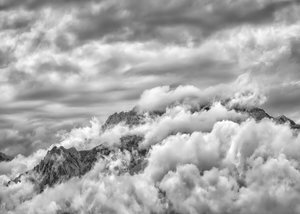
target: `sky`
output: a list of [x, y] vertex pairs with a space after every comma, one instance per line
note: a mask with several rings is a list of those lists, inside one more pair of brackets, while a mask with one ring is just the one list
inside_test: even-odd
[[300, 1], [296, 0], [128, 0], [0, 0], [0, 151], [10, 155], [22, 154], [26, 156], [41, 148], [46, 148], [57, 141], [60, 136], [72, 129], [86, 124], [91, 118], [95, 117], [104, 122], [106, 117], [117, 111], [129, 110], [146, 97], [144, 91], [152, 88], [164, 86], [172, 88], [189, 85], [197, 87], [200, 91], [218, 89], [219, 91], [231, 84], [237, 92], [253, 90], [265, 99], [259, 105], [275, 116], [284, 114], [300, 123]]

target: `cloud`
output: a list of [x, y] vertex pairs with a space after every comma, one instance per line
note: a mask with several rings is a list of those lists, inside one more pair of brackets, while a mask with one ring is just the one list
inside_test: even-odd
[[39, 7], [48, 6], [57, 6], [72, 4], [82, 4], [85, 2], [81, 0], [62, 0], [64, 1], [56, 0], [41, 0], [43, 1], [30, 0], [22, 1], [18, 0], [14, 0], [10, 1], [5, 0], [1, 2], [0, 7], [1, 10], [5, 10], [17, 7], [25, 7], [29, 9], [38, 9]]
[[[260, 89], [254, 92], [249, 85], [249, 91], [239, 88], [244, 92], [236, 95], [239, 101], [245, 93], [249, 103], [253, 97], [253, 105], [260, 104], [265, 100], [262, 94], [256, 103], [260, 93], [266, 95], [275, 87], [285, 87], [277, 82], [287, 84], [298, 79], [297, 48], [299, 25], [297, 19], [299, 6], [297, 2], [265, 1], [259, 3], [251, 1], [239, 1], [234, 3], [214, 1], [205, 4], [201, 1], [168, 1], [163, 7], [159, 1], [150, 2], [146, 1], [133, 2], [123, 1], [65, 1], [61, 2], [53, 1], [4, 1], [2, 5], [7, 5], [6, 10], [1, 13], [0, 51], [1, 77], [1, 84], [0, 88], [2, 105], [0, 112], [2, 117], [18, 123], [30, 120], [52, 126], [68, 123], [69, 128], [94, 116], [104, 120], [106, 116], [116, 111], [132, 108], [143, 91], [150, 88], [168, 85], [173, 88], [183, 85], [193, 85], [209, 95], [220, 94], [226, 91], [231, 95], [234, 89], [227, 90], [227, 86], [242, 74], [250, 72], [254, 82], [252, 86]], [[267, 109], [277, 114], [279, 110], [298, 119], [296, 109], [274, 102], [274, 106], [266, 105]], [[24, 154], [29, 154], [32, 150], [27, 151], [19, 150]], [[71, 8], [67, 14], [65, 9], [67, 5]], [[210, 32], [202, 23], [208, 23]], [[259, 15], [261, 10], [266, 15]], [[255, 21], [253, 17], [259, 17]], [[54, 135], [57, 130], [53, 129]]]
[[[227, 107], [236, 105], [261, 106], [274, 115], [285, 114], [299, 121], [299, 16], [300, 12], [299, 1], [264, 1], [241, 0], [184, 1], [168, 0], [163, 3], [159, 0], [149, 1], [106, 0], [94, 1], [68, 0], [64, 1], [48, 0], [30, 1], [0, 0], [0, 102], [0, 151], [17, 156], [12, 162], [0, 163], [0, 179], [3, 184], [17, 175], [34, 167], [52, 144], [86, 150], [102, 143], [113, 148], [120, 146], [120, 137], [130, 134], [145, 136], [141, 146], [149, 148], [148, 164], [144, 172], [134, 176], [128, 174], [120, 176], [112, 169], [124, 160], [128, 162], [129, 154], [119, 154], [110, 164], [99, 161], [93, 170], [87, 175], [56, 186], [37, 196], [33, 187], [25, 181], [10, 187], [1, 186], [0, 201], [8, 205], [0, 209], [45, 213], [61, 211], [78, 212], [85, 210], [92, 212], [163, 212], [167, 210], [183, 213], [298, 213], [298, 190], [299, 134], [285, 125], [279, 125], [267, 120], [256, 122], [225, 108], [216, 101], [227, 100]], [[130, 127], [122, 123], [103, 132], [100, 127], [107, 116], [117, 111], [132, 109], [136, 104], [140, 112], [160, 110], [163, 114], [152, 118], [145, 112], [145, 124]], [[214, 103], [210, 110], [193, 112], [209, 102]], [[110, 169], [103, 173], [103, 163]]]
[[[235, 213], [233, 207], [232, 203], [235, 199], [236, 193], [237, 185], [236, 181], [230, 176], [226, 170], [218, 170], [216, 167], [203, 172], [203, 175], [200, 175], [200, 172], [196, 166], [192, 164], [187, 164], [185, 165], [178, 166], [175, 172], [171, 171], [164, 178], [160, 184], [160, 188], [166, 192], [166, 194], [172, 203], [171, 209], [172, 209], [180, 213], [221, 213], [228, 212]], [[218, 203], [213, 202], [218, 200]]]
[[[215, 126], [213, 131], [206, 137], [208, 148], [215, 148], [210, 151], [218, 153], [205, 153], [203, 157], [207, 156], [204, 161], [194, 161], [194, 152], [197, 148], [195, 148], [185, 153], [185, 149], [190, 140], [194, 139], [196, 135], [186, 136], [177, 135], [176, 137], [172, 137], [161, 145], [153, 147], [153, 156], [150, 156], [150, 163], [145, 172], [151, 171], [155, 176], [159, 172], [165, 175], [160, 184], [161, 189], [165, 191], [172, 204], [171, 208], [178, 212], [196, 213], [224, 213], [224, 210], [229, 213], [252, 213], [263, 212], [267, 213], [276, 212], [297, 212], [298, 209], [294, 201], [298, 201], [298, 192], [287, 183], [294, 185], [299, 174], [294, 165], [297, 158], [293, 152], [284, 149], [297, 148], [295, 144], [300, 135], [294, 136], [288, 127], [276, 125], [270, 121], [265, 120], [258, 124], [253, 121], [246, 122], [240, 126], [233, 125], [226, 127], [233, 131], [220, 133], [221, 128], [225, 128], [226, 123], [220, 122]], [[234, 146], [238, 150], [234, 153], [235, 159], [231, 159], [230, 163], [239, 168], [235, 169], [228, 165], [228, 156], [222, 160], [222, 151], [230, 155]], [[232, 132], [233, 136], [225, 141], [227, 145], [223, 145], [217, 140], [227, 135]], [[207, 169], [203, 169], [203, 165], [197, 165], [200, 163], [204, 164], [208, 162], [212, 165]], [[152, 158], [159, 154], [157, 157], [159, 164], [154, 166]], [[177, 144], [175, 140], [183, 139], [187, 138], [181, 141], [181, 145]], [[206, 150], [207, 146], [202, 147], [202, 153]], [[263, 130], [271, 131], [265, 135]], [[159, 161], [159, 157], [164, 157], [164, 160]], [[169, 158], [179, 154], [177, 158]], [[235, 142], [241, 145], [236, 147]], [[268, 208], [271, 203], [273, 208]], [[209, 139], [215, 139], [211, 143]], [[173, 170], [169, 171], [171, 165]], [[167, 145], [170, 146], [167, 152]], [[279, 177], [285, 174], [282, 179]], [[195, 152], [197, 154], [201, 154], [201, 152]], [[188, 158], [188, 162], [183, 158]], [[230, 146], [228, 142], [232, 143]], [[171, 141], [173, 141], [173, 147]]]
[[[81, 128], [76, 128], [72, 129], [69, 133], [64, 133], [61, 137], [61, 142], [58, 144], [66, 148], [69, 148], [74, 147], [80, 150], [83, 150], [90, 149], [97, 145], [96, 140], [99, 136], [100, 135], [101, 125], [99, 121], [95, 118], [93, 118], [90, 122], [90, 126], [88, 126]], [[91, 144], [93, 145], [88, 145]]]
[[165, 174], [169, 171], [174, 170], [179, 163], [182, 164], [191, 163], [196, 164], [201, 170], [205, 170], [209, 169], [214, 166], [217, 166], [219, 157], [218, 151], [217, 147], [218, 147], [217, 143], [213, 142], [207, 142], [201, 133], [193, 133], [191, 136], [179, 134], [169, 138], [162, 142], [162, 145], [158, 145], [153, 147], [151, 153], [150, 152], [149, 164], [145, 170], [145, 174], [152, 178], [155, 181], [160, 181]]
[[149, 90], [145, 91], [141, 96], [138, 106], [142, 110], [148, 111], [159, 110], [157, 111], [165, 110], [167, 106], [173, 103], [179, 102], [183, 102], [186, 100], [199, 100], [200, 93], [199, 89], [193, 86], [180, 86], [174, 90], [171, 91], [169, 86], [165, 86], [163, 87], [159, 87]]
[[230, 99], [230, 105], [236, 105], [234, 104], [257, 106], [262, 105], [266, 100], [263, 88], [253, 80], [251, 73], [246, 73], [241, 75], [234, 81], [228, 84], [222, 84], [207, 88], [203, 90], [191, 85], [182, 86], [172, 89], [168, 86], [157, 87], [149, 90], [146, 90], [141, 96], [137, 106], [139, 110], [144, 111], [163, 111], [169, 106], [186, 103], [195, 107], [198, 107], [202, 105], [205, 105], [215, 100], [224, 101], [227, 99]]
[[32, 169], [35, 166], [43, 159], [46, 154], [46, 150], [42, 149], [39, 150], [31, 154], [30, 156], [26, 157], [20, 154], [15, 157], [14, 159], [9, 162], [0, 162], [0, 174], [1, 176], [5, 175], [9, 179], [5, 182], [7, 182], [11, 179], [15, 178], [21, 174]]
[[171, 109], [167, 109], [165, 114], [163, 115], [153, 123], [149, 129], [145, 134], [145, 139], [142, 145], [147, 146], [153, 145], [160, 142], [169, 136], [173, 134], [180, 133], [192, 133], [196, 131], [210, 132], [217, 121], [229, 120], [236, 121], [242, 121], [246, 117], [232, 110], [230, 111], [220, 104], [221, 103], [215, 102], [208, 111], [204, 110], [200, 112], [196, 112], [192, 113], [189, 109], [181, 106], [177, 106]]
[[[211, 109], [192, 113], [193, 103], [182, 103], [167, 109], [165, 113], [159, 116], [152, 118], [145, 114], [145, 123], [129, 128], [122, 123], [106, 131], [100, 131], [101, 123], [94, 118], [89, 126], [73, 129], [70, 133], [66, 133], [60, 144], [69, 148], [73, 146], [79, 149], [87, 149], [105, 142], [116, 151], [104, 159], [99, 159], [93, 168], [84, 176], [71, 179], [46, 190], [40, 194], [36, 195], [34, 188], [24, 180], [18, 184], [10, 186], [1, 186], [2, 191], [10, 196], [1, 202], [5, 205], [0, 208], [18, 213], [33, 210], [38, 213], [75, 212], [89, 211], [93, 213], [100, 212], [149, 213], [153, 212], [204, 213], [237, 213], [256, 213], [289, 212], [294, 213], [298, 211], [297, 202], [299, 200], [297, 187], [300, 176], [297, 169], [300, 158], [298, 153], [299, 147], [299, 133], [293, 130], [286, 124], [280, 125], [269, 119], [264, 119], [259, 122], [229, 110], [217, 102], [212, 105]], [[147, 140], [147, 135], [159, 137], [150, 146], [145, 169], [134, 175], [119, 173], [130, 165], [131, 153], [118, 151], [119, 140], [121, 136], [133, 133], [143, 135]], [[33, 167], [45, 154], [46, 150], [41, 150], [30, 157], [19, 156], [5, 165], [0, 164], [2, 183], [7, 182], [12, 177]]]
[[[99, 161], [92, 170], [81, 179], [77, 178], [72, 179], [65, 183], [56, 186], [52, 188], [47, 189], [42, 193], [33, 197], [32, 200], [27, 200], [20, 206], [15, 209], [15, 213], [29, 212], [33, 210], [39, 213], [54, 213], [67, 211], [70, 212], [92, 212], [90, 213], [107, 212], [140, 213], [139, 212], [147, 213], [158, 212], [162, 211], [162, 207], [159, 203], [158, 197], [157, 199], [158, 191], [147, 179], [141, 175], [131, 176], [127, 175], [119, 176], [112, 174], [105, 175], [105, 161]], [[17, 200], [21, 198], [19, 195], [10, 194], [13, 199]], [[5, 192], [12, 191], [13, 186], [5, 189]], [[124, 158], [122, 155], [117, 158]]]
[[[90, 14], [86, 11], [78, 14], [77, 19], [81, 21], [69, 28], [76, 36], [79, 41], [91, 40], [102, 38], [108, 41], [117, 41], [132, 40], [139, 41], [152, 40], [156, 37], [158, 41], [165, 42], [175, 41], [179, 43], [184, 42], [190, 37], [193, 39], [198, 40], [223, 29], [234, 27], [243, 24], [263, 25], [263, 24], [274, 21], [275, 13], [287, 7], [298, 5], [298, 1], [276, 1], [274, 2], [264, 1], [260, 3], [246, 0], [233, 3], [226, 1], [222, 2], [216, 1], [207, 2], [201, 1], [187, 1], [181, 2], [174, 0], [170, 0], [163, 7], [159, 1], [148, 2], [146, 1], [139, 1], [103, 2], [99, 10], [96, 10], [94, 14]], [[182, 31], [182, 34], [174, 34], [172, 33]], [[189, 36], [184, 37], [184, 33]]]

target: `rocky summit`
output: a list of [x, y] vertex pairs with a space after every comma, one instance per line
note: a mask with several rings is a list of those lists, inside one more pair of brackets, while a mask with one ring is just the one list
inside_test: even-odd
[[121, 138], [121, 144], [119, 149], [110, 149], [102, 145], [97, 146], [90, 150], [77, 151], [74, 147], [67, 149], [62, 146], [55, 146], [50, 150], [47, 153], [43, 160], [31, 170], [19, 176], [11, 182], [19, 183], [23, 177], [24, 178], [36, 184], [38, 190], [41, 192], [47, 187], [51, 187], [56, 184], [61, 183], [73, 177], [83, 176], [86, 173], [92, 168], [97, 160], [102, 159], [109, 158], [109, 156], [113, 156], [117, 151], [128, 152], [131, 156], [130, 162], [124, 172], [129, 172], [131, 175], [143, 169], [146, 165], [144, 158], [148, 150], [139, 150], [138, 143], [144, 139], [142, 137], [135, 135], [129, 135]]
[[247, 114], [252, 118], [253, 118], [257, 121], [259, 121], [266, 118], [266, 119], [270, 119], [274, 121], [279, 124], [289, 124], [289, 126], [293, 129], [300, 129], [300, 125], [295, 122], [291, 119], [283, 115], [276, 117], [274, 117], [270, 115], [264, 110], [260, 108], [256, 107], [240, 108], [242, 107], [234, 107], [233, 109], [239, 112]]
[[42, 191], [46, 186], [52, 186], [57, 183], [59, 183], [72, 177], [79, 176], [83, 175], [90, 170], [99, 157], [105, 155], [107, 155], [111, 152], [105, 148], [101, 146], [96, 147], [91, 150], [85, 151], [78, 151], [73, 147], [69, 149], [65, 149], [63, 146], [58, 147], [54, 146], [46, 155], [44, 159], [36, 166], [34, 167], [33, 172], [38, 175], [37, 181]]
[[131, 126], [140, 124], [144, 118], [144, 116], [143, 114], [139, 114], [137, 111], [133, 110], [126, 112], [113, 113], [115, 114], [110, 115], [102, 127], [103, 131], [104, 130], [118, 124], [122, 122], [126, 125]]

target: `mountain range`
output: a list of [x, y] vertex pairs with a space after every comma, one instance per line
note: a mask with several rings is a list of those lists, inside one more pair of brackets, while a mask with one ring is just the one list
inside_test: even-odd
[[[83, 150], [79, 151], [73, 147], [67, 149], [62, 146], [55, 146], [50, 149], [42, 160], [33, 169], [21, 174], [13, 180], [9, 181], [7, 185], [9, 185], [13, 182], [16, 183], [20, 182], [23, 178], [35, 184], [37, 188], [37, 191], [41, 192], [48, 187], [52, 187], [56, 184], [61, 183], [73, 177], [80, 177], [90, 171], [96, 162], [100, 159], [107, 160], [112, 159], [119, 152], [125, 152], [129, 153], [131, 157], [130, 161], [123, 169], [119, 169], [119, 173], [129, 173], [132, 175], [140, 172], [146, 167], [147, 163], [146, 159], [149, 149], [143, 149], [139, 147], [139, 143], [144, 140], [143, 136], [135, 135], [125, 135], [120, 138], [120, 145], [115, 148], [107, 147], [101, 144], [89, 150]], [[133, 110], [126, 112], [115, 113], [108, 117], [101, 130], [106, 130], [111, 128], [120, 123], [124, 123], [130, 127], [135, 125], [142, 124], [145, 118], [144, 114], [133, 109]], [[273, 120], [277, 123], [282, 124], [288, 123], [291, 128], [296, 130], [300, 129], [300, 125], [284, 115], [277, 117], [272, 117], [262, 109], [255, 107], [247, 108], [235, 106], [231, 108], [236, 111], [245, 114], [259, 121], [265, 118]], [[12, 158], [0, 152], [0, 161], [10, 161]], [[149, 114], [153, 117], [162, 115], [165, 112], [152, 112]], [[206, 111], [210, 109], [210, 105], [205, 105], [200, 110]]]

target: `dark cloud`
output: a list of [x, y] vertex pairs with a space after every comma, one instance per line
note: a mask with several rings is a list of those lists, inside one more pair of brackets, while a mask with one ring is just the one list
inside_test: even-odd
[[2, 105], [0, 108], [0, 115], [14, 114], [18, 113], [27, 112], [32, 112], [37, 110], [37, 106], [33, 104], [30, 104], [26, 106], [25, 104], [25, 107], [23, 102], [22, 104], [16, 105]]
[[[178, 42], [186, 40], [180, 32], [185, 32], [196, 40], [200, 39], [225, 28], [232, 27], [243, 24], [264, 24], [272, 21], [276, 12], [287, 7], [300, 3], [296, 0], [294, 1], [282, 1], [266, 3], [262, 5], [251, 1], [243, 1], [234, 5], [227, 2], [222, 3], [218, 2], [205, 3], [201, 1], [183, 1], [181, 4], [176, 1], [168, 1], [168, 4], [162, 5], [143, 1], [141, 2], [130, 2], [110, 4], [96, 13], [91, 14], [89, 8], [84, 12], [80, 12], [77, 17], [78, 23], [76, 23], [68, 29], [77, 37], [78, 41], [83, 41], [93, 39], [103, 39], [107, 41], [123, 41], [134, 40], [138, 41], [149, 40], [157, 40], [163, 42]], [[209, 5], [212, 9], [203, 9]]]
[[198, 77], [200, 81], [202, 79], [211, 83], [216, 83], [214, 84], [225, 82], [233, 81], [237, 76], [236, 72], [232, 63], [228, 62], [224, 62], [208, 58], [209, 59], [205, 59], [203, 56], [193, 57], [187, 59], [175, 59], [168, 62], [159, 62], [139, 65], [127, 71], [126, 74], [131, 75], [164, 75], [175, 76], [179, 75], [183, 77], [185, 81], [189, 81], [194, 78]]
[[298, 84], [296, 85], [290, 85], [273, 88], [269, 93], [268, 99], [266, 104], [266, 107], [271, 109], [275, 112], [284, 112], [298, 111], [300, 104], [300, 85]]
[[83, 12], [79, 12], [77, 17], [78, 23], [70, 27], [70, 31], [74, 33], [79, 41], [82, 41], [95, 38], [100, 38], [110, 36], [111, 34], [118, 35], [122, 36], [126, 27], [126, 23], [128, 23], [127, 17], [122, 17], [121, 12], [122, 14], [122, 8], [119, 8], [119, 5], [114, 5], [109, 7], [102, 10], [95, 14], [91, 14], [89, 9]]
[[[17, 130], [1, 130], [0, 150], [1, 150], [10, 155], [14, 156], [18, 154], [30, 155], [36, 148], [33, 148], [33, 143], [34, 143], [30, 135], [30, 133], [18, 133]], [[15, 131], [17, 133], [12, 134], [8, 132], [13, 132]]]
[[14, 57], [13, 56], [13, 48], [9, 48], [5, 50], [1, 50], [0, 48], [0, 69], [2, 69], [8, 67], [9, 65], [12, 61]]
[[139, 88], [131, 91], [129, 90], [121, 92], [107, 92], [91, 91], [87, 91], [79, 93], [78, 93], [74, 96], [69, 96], [62, 100], [60, 101], [71, 107], [72, 106], [78, 107], [91, 106], [98, 106], [102, 104], [103, 103], [111, 103], [124, 100], [128, 101], [132, 100], [136, 100], [139, 98], [141, 90], [140, 92]]
[[60, 139], [58, 133], [62, 133], [70, 131], [73, 127], [79, 126], [86, 123], [90, 118], [90, 114], [77, 114], [79, 115], [69, 113], [69, 115], [57, 114], [52, 115], [50, 114], [42, 114], [37, 112], [33, 118], [32, 116], [30, 121], [29, 119], [15, 118], [14, 120], [6, 119], [1, 120], [3, 126], [0, 131], [0, 151], [13, 156], [20, 154], [27, 156], [31, 154], [39, 149], [46, 149], [52, 144], [58, 143]]
[[68, 61], [59, 62], [55, 61], [51, 61], [53, 62], [44, 62], [38, 65], [37, 70], [38, 68], [39, 72], [53, 72], [70, 73], [76, 74], [80, 72], [80, 67], [73, 63]]
[[0, 23], [0, 28], [2, 31], [5, 30], [23, 30], [33, 24], [36, 18], [34, 14], [29, 12], [17, 11], [19, 12], [13, 11], [8, 11], [2, 15]]
[[54, 100], [58, 100], [63, 97], [66, 96], [67, 92], [61, 88], [43, 88], [38, 90], [34, 89], [29, 90], [31, 91], [27, 91], [24, 93], [19, 93], [18, 97], [15, 99], [22, 100], [32, 101], [37, 100], [49, 100], [47, 101]]
[[83, 4], [87, 2], [99, 2], [102, 0], [23, 0], [5, 0], [0, 2], [0, 10], [5, 10], [17, 7], [24, 7], [28, 9], [36, 9], [40, 7], [47, 6], [60, 6], [64, 5], [67, 6], [71, 4]]
[[[186, 33], [196, 41], [224, 28], [245, 24], [262, 24], [272, 21], [276, 12], [285, 8], [299, 3], [299, 0], [289, 1], [285, 1], [263, 2], [261, 5], [256, 2], [246, 0], [235, 3], [214, 1], [210, 2], [188, 0], [180, 2], [174, 0], [168, 1], [163, 5], [156, 1], [151, 2], [143, 1], [100, 1], [65, 0], [61, 1], [57, 0], [25, 1], [12, 0], [2, 2], [1, 9], [13, 8], [19, 6], [23, 6], [29, 9], [35, 9], [44, 6], [60, 5], [58, 9], [63, 9], [75, 5], [78, 10], [74, 15], [74, 21], [71, 25], [67, 27], [66, 32], [60, 32], [56, 39], [56, 43], [61, 48], [68, 49], [71, 45], [66, 38], [65, 33], [72, 33], [77, 39], [78, 45], [87, 40], [99, 39], [103, 39], [107, 41], [126, 41], [131, 40], [135, 41], [156, 40], [163, 42], [186, 42], [182, 34], [174, 35], [179, 31]], [[26, 21], [26, 18], [18, 18], [13, 22], [16, 24], [4, 24], [16, 28], [28, 25], [30, 19]], [[101, 4], [101, 8], [91, 13], [95, 4]]]

